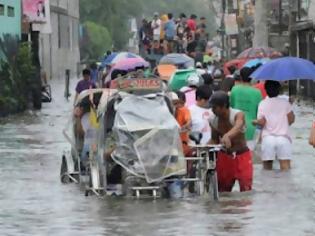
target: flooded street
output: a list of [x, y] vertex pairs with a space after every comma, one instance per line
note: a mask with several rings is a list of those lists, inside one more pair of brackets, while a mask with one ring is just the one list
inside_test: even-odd
[[255, 235], [259, 236], [302, 235], [311, 236], [315, 235], [315, 151], [307, 143], [314, 108], [304, 104], [296, 108], [296, 123], [293, 127], [294, 149], [293, 170], [288, 173], [262, 171], [259, 164], [255, 165], [254, 189], [252, 193], [243, 194], [235, 192], [223, 196], [218, 203], [213, 203], [204, 198], [190, 198], [178, 201], [166, 200], [130, 200], [113, 198], [99, 199], [95, 196], [85, 197], [83, 192], [78, 185], [64, 185], [59, 182], [59, 175], [62, 151], [69, 148], [61, 132], [68, 119], [71, 108], [72, 102], [67, 103], [63, 97], [63, 81], [54, 81], [53, 88], [53, 103], [44, 105], [43, 111], [37, 112], [27, 112], [23, 115], [14, 116], [0, 120], [0, 235], [52, 235], [56, 236], [81, 235], [211, 235]]

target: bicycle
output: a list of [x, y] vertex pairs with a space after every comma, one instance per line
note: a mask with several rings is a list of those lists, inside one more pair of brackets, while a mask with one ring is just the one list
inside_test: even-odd
[[196, 178], [197, 184], [197, 188], [196, 190], [199, 195], [201, 195], [205, 192], [215, 201], [219, 200], [219, 196], [218, 183], [216, 167], [217, 153], [224, 147], [221, 145], [200, 145], [201, 136], [199, 135], [197, 138], [192, 135], [189, 137], [197, 144], [189, 146], [195, 150], [195, 157], [191, 157], [185, 158], [189, 161], [193, 161], [192, 173]]

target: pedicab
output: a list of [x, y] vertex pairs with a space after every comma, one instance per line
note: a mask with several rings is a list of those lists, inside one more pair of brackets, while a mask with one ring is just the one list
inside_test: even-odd
[[62, 183], [67, 183], [71, 182], [80, 183], [84, 179], [80, 177], [82, 177], [81, 158], [84, 147], [84, 134], [82, 134], [82, 129], [81, 118], [82, 114], [81, 109], [83, 107], [89, 106], [90, 100], [95, 95], [104, 99], [104, 97], [109, 96], [115, 92], [115, 90], [107, 89], [89, 89], [81, 92], [77, 99], [73, 110], [70, 115], [69, 119], [63, 131], [63, 135], [70, 145], [70, 149], [63, 152], [61, 164], [60, 177]]
[[[204, 156], [205, 150], [214, 147], [203, 147], [203, 151], [198, 157], [184, 158], [180, 136], [180, 129], [173, 115], [173, 107], [167, 93], [162, 85], [162, 80], [155, 78], [144, 79], [140, 78], [123, 78], [113, 81], [111, 89], [91, 89], [80, 94], [77, 105], [87, 98], [93, 101], [93, 96], [101, 94], [96, 114], [99, 126], [97, 130], [96, 141], [89, 149], [87, 163], [82, 170], [82, 150], [84, 150], [82, 137], [78, 134], [77, 129], [80, 119], [74, 115], [68, 125], [69, 129], [64, 131], [64, 135], [71, 145], [71, 150], [63, 155], [60, 175], [62, 183], [74, 182], [83, 184], [86, 196], [94, 192], [97, 196], [110, 195], [123, 195], [129, 197], [159, 197], [170, 196], [181, 197], [186, 183], [195, 182], [195, 193], [200, 194], [204, 192], [206, 181], [205, 170], [210, 169], [206, 166], [208, 157]], [[187, 160], [196, 161], [197, 165], [196, 173], [193, 178], [187, 173]]]
[[77, 104], [88, 98], [101, 92], [102, 96], [98, 105], [97, 114], [99, 126], [97, 133], [97, 141], [94, 146], [89, 147], [88, 164], [83, 172], [82, 167], [82, 138], [78, 135], [76, 130], [79, 120], [74, 114], [68, 126], [70, 129], [64, 131], [64, 135], [71, 145], [71, 151], [63, 155], [60, 175], [62, 183], [71, 182], [83, 183], [86, 194], [94, 193], [98, 195], [113, 193], [117, 195], [134, 195], [138, 197], [142, 194], [148, 194], [154, 197], [160, 196], [167, 179], [186, 176], [186, 165], [179, 136], [179, 127], [175, 119], [172, 115], [172, 104], [163, 90], [162, 81], [156, 78], [148, 79], [127, 79], [113, 81], [115, 89], [106, 90], [100, 89], [89, 90], [80, 95]]

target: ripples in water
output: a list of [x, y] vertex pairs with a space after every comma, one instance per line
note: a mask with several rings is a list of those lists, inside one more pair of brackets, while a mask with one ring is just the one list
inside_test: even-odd
[[315, 164], [314, 151], [307, 144], [308, 128], [313, 118], [310, 108], [303, 111], [304, 107], [298, 107], [297, 122], [293, 127], [294, 147], [294, 155], [293, 168], [288, 174], [277, 171], [263, 171], [259, 164], [255, 165], [254, 190], [250, 193], [241, 193], [235, 192], [221, 195], [219, 203], [211, 202], [206, 197], [188, 198], [178, 201], [161, 199], [157, 200], [135, 200], [119, 198], [111, 198], [99, 199], [94, 196], [86, 198], [78, 185], [62, 185], [59, 181], [59, 171], [61, 155], [64, 149], [68, 147], [62, 136], [62, 130], [68, 118], [65, 107], [61, 103], [55, 104], [50, 104], [41, 112], [11, 117], [5, 120], [0, 121], [0, 220], [0, 235], [54, 235], [58, 236], [85, 235], [150, 235], [154, 236], [167, 235], [211, 235], [220, 236], [224, 235], [257, 236], [275, 235], [310, 236], [315, 235], [315, 176], [314, 168]]

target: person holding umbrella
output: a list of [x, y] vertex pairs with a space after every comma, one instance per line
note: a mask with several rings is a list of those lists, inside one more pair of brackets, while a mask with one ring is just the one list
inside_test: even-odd
[[[301, 58], [293, 57], [282, 57], [284, 58], [275, 59], [269, 62], [262, 66], [254, 72], [251, 76], [252, 77], [257, 80], [265, 80], [282, 81], [297, 80], [295, 79], [310, 80], [315, 81], [315, 66], [313, 62]], [[315, 146], [315, 129], [313, 124], [311, 131], [309, 142], [311, 145]]]
[[262, 153], [261, 157], [263, 162], [263, 168], [266, 170], [272, 170], [273, 166], [273, 161], [277, 158], [280, 162], [280, 167], [282, 171], [286, 171], [291, 168], [292, 148], [292, 141], [289, 132], [289, 127], [294, 123], [295, 119], [294, 113], [292, 109], [292, 105], [287, 100], [280, 97], [279, 96], [281, 89], [281, 84], [277, 81], [271, 81], [269, 80], [265, 82], [265, 87], [268, 97], [261, 102], [258, 108], [258, 112], [257, 119], [253, 121], [253, 125], [258, 125], [262, 127]]

